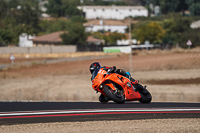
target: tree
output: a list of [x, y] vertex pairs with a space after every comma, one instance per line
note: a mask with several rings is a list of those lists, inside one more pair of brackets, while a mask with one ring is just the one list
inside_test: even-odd
[[47, 9], [47, 13], [48, 13], [53, 16], [56, 17], [67, 17], [65, 16], [70, 17], [76, 15], [81, 15], [81, 11], [78, 9], [77, 8], [77, 7], [80, 3], [80, 1], [76, 0], [49, 0], [49, 4], [46, 5]]
[[105, 44], [112, 45], [112, 44], [116, 44], [117, 40], [126, 39], [126, 35], [121, 33], [115, 32], [111, 33], [111, 32], [102, 33], [100, 32], [96, 32], [91, 35], [95, 38], [102, 39], [105, 41]]
[[107, 37], [104, 33], [100, 32], [95, 32], [91, 35], [95, 38], [102, 39], [105, 41], [105, 44], [109, 43], [108, 42], [108, 35]]
[[0, 3], [0, 18], [4, 18], [7, 14], [7, 10], [8, 6], [6, 2], [3, 0], [1, 0]]
[[[0, 3], [0, 18], [1, 16], [0, 23], [0, 37], [1, 43], [7, 44], [17, 44], [18, 42], [19, 35], [25, 32], [26, 33], [31, 34], [35, 34], [37, 33], [39, 29], [38, 25], [40, 12], [38, 6], [38, 1], [32, 1], [14, 0], [1, 0]], [[19, 4], [21, 8], [17, 8], [17, 7]]]
[[197, 29], [191, 29], [186, 31], [182, 33], [180, 37], [178, 38], [178, 42], [182, 48], [187, 48], [188, 46], [186, 44], [189, 39], [192, 41], [192, 46], [190, 47], [197, 47], [198, 46], [199, 48], [200, 44], [199, 41], [200, 43], [200, 37], [199, 39], [200, 33], [200, 29], [199, 28]]
[[179, 6], [180, 2], [179, 0], [174, 0], [176, 1], [172, 0], [161, 0], [160, 4], [161, 8], [161, 12], [164, 14], [166, 14], [170, 12], [175, 12], [176, 11], [178, 6]]
[[85, 33], [85, 29], [81, 23], [79, 23], [69, 22], [68, 24], [68, 28], [67, 33], [62, 34], [61, 37], [63, 41], [63, 44], [72, 44], [70, 45], [74, 44], [72, 45], [80, 44], [84, 44], [87, 38], [87, 34]]
[[176, 29], [177, 25], [173, 19], [167, 19], [165, 20], [164, 20], [162, 24], [164, 29], [165, 29], [166, 33], [163, 39], [163, 43], [168, 44], [175, 44], [177, 41], [178, 33], [177, 35], [177, 30]]
[[189, 5], [189, 10], [191, 14], [191, 15], [195, 16], [199, 16], [200, 14], [200, 2], [198, 3], [193, 3], [190, 7]]
[[12, 43], [13, 38], [14, 36], [11, 30], [5, 29], [0, 29], [0, 44], [7, 44]]
[[20, 23], [22, 26], [22, 32], [24, 32], [28, 34], [36, 34], [38, 31], [39, 27], [38, 27], [40, 12], [38, 5], [38, 2], [32, 1], [23, 1], [21, 4], [21, 8], [18, 12], [18, 14], [15, 14], [16, 21], [17, 19], [19, 24]]
[[70, 17], [75, 16], [79, 16], [77, 15], [81, 16], [82, 15], [82, 11], [77, 8], [78, 5], [80, 5], [80, 1], [78, 0], [62, 0], [63, 2], [63, 7], [65, 10], [65, 16]]
[[125, 34], [114, 32], [115, 33], [110, 33], [108, 36], [108, 44], [116, 44], [117, 40], [125, 39], [126, 38]]
[[61, 18], [57, 18], [59, 19], [51, 20], [41, 20], [39, 24], [40, 30], [40, 31], [39, 35], [46, 34], [59, 31], [67, 31], [69, 26], [68, 26], [69, 24], [69, 20]]
[[72, 17], [71, 16], [71, 21], [75, 22], [84, 23], [88, 21], [82, 16], [79, 16], [77, 15]]
[[151, 2], [154, 6], [158, 5], [156, 6], [160, 6], [161, 10], [162, 15], [163, 14], [167, 14], [173, 12], [178, 12], [183, 11], [188, 9], [188, 6], [185, 1], [187, 0], [150, 0], [150, 4]]
[[150, 43], [161, 43], [163, 38], [165, 34], [165, 31], [158, 22], [157, 22], [151, 21], [153, 22], [150, 22], [146, 24], [140, 25], [137, 29], [136, 27], [133, 34], [135, 35], [136, 39], [141, 41], [141, 43], [144, 43], [146, 41], [150, 41]]
[[46, 5], [45, 5], [47, 8], [47, 13], [55, 17], [59, 17], [64, 16], [64, 9], [62, 7], [62, 1], [60, 0], [48, 0], [49, 3]]

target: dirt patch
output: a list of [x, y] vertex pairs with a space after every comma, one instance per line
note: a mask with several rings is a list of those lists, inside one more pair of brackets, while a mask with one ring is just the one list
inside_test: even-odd
[[[29, 66], [14, 66], [6, 70], [2, 71], [0, 71], [0, 78], [13, 78], [34, 77], [49, 76], [54, 75], [85, 74], [89, 74], [89, 66], [92, 62], [97, 61], [99, 61], [102, 65], [111, 66], [117, 66], [117, 68], [122, 68], [127, 71], [129, 71], [130, 67], [129, 60], [130, 60], [128, 55], [120, 55], [118, 56], [105, 58], [95, 59], [91, 59], [75, 61], [70, 61], [58, 63], [46, 64], [33, 64]], [[142, 71], [168, 70], [187, 69], [199, 69], [200, 67], [200, 52], [198, 53], [177, 53], [167, 54], [153, 55], [155, 54], [149, 55], [136, 55], [132, 57], [132, 68], [133, 72]]]

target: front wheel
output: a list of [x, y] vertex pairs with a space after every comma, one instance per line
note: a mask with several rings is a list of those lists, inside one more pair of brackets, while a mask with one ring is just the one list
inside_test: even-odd
[[109, 86], [105, 85], [103, 88], [104, 92], [107, 96], [108, 98], [113, 100], [114, 102], [119, 103], [121, 104], [125, 102], [125, 96], [124, 96], [122, 91], [118, 90], [120, 91], [116, 90], [112, 90]]
[[152, 99], [152, 97], [150, 93], [146, 88], [146, 86], [144, 89], [144, 87], [140, 85], [143, 89], [142, 88], [139, 92], [141, 96], [141, 99], [139, 101], [142, 103], [150, 103]]

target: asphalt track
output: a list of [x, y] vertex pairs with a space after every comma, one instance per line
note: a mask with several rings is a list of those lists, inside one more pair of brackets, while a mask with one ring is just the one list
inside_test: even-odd
[[200, 103], [167, 103], [153, 102], [149, 104], [142, 104], [138, 102], [127, 102], [123, 104], [118, 104], [110, 102], [106, 104], [102, 104], [98, 102], [0, 102], [0, 125], [16, 124], [35, 123], [59, 122], [63, 122], [86, 121], [109, 120], [123, 120], [146, 119], [154, 119], [177, 118], [200, 118]]

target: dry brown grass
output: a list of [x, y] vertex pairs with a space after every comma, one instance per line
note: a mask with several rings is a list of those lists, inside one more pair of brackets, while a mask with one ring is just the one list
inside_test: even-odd
[[[110, 56], [105, 58], [70, 61], [48, 64], [34, 64], [26, 66], [21, 65], [12, 67], [2, 71], [0, 71], [0, 92], [0, 100], [57, 100], [66, 101], [75, 100], [80, 101], [84, 100], [93, 101], [98, 99], [98, 95], [92, 90], [91, 85], [89, 69], [89, 66], [92, 62], [97, 61], [101, 62], [102, 65], [111, 66], [115, 65], [118, 68], [122, 68], [129, 72], [129, 55], [123, 55]], [[177, 50], [167, 51], [159, 51], [155, 50], [149, 51], [140, 51], [140, 54], [132, 56], [133, 68], [132, 76], [137, 79], [143, 84], [147, 84], [150, 91], [153, 95], [153, 101], [181, 101], [200, 102], [199, 80], [200, 76], [200, 53], [199, 49], [195, 50], [188, 51], [190, 50], [184, 50], [181, 52], [177, 52]], [[171, 85], [179, 80], [183, 82], [188, 80], [192, 81], [186, 84], [177, 84]], [[192, 78], [197, 80], [194, 84]], [[153, 82], [159, 82], [154, 85]], [[160, 84], [163, 82], [168, 82], [164, 84]]]

